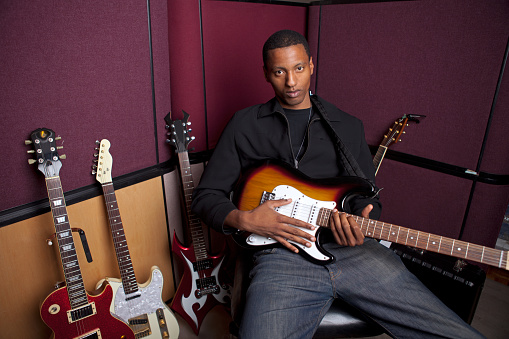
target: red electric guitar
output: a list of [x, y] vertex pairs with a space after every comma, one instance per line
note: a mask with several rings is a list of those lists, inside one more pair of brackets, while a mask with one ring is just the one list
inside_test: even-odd
[[188, 145], [195, 138], [190, 136], [187, 128], [189, 115], [183, 111], [184, 116], [182, 120], [171, 121], [170, 113], [164, 118], [170, 131], [167, 142], [174, 146], [178, 154], [180, 173], [184, 194], [187, 222], [191, 236], [192, 243], [189, 247], [185, 247], [174, 233], [172, 250], [184, 265], [184, 273], [170, 306], [173, 310], [182, 316], [191, 327], [195, 333], [199, 333], [200, 327], [206, 314], [216, 305], [229, 303], [230, 299], [229, 287], [222, 282], [222, 266], [225, 260], [223, 247], [220, 253], [215, 256], [209, 255], [206, 248], [205, 239], [200, 219], [191, 212], [191, 204], [194, 187], [187, 149]]
[[30, 159], [29, 164], [37, 163], [39, 169], [45, 176], [49, 199], [65, 278], [66, 286], [58, 289], [50, 294], [43, 302], [40, 311], [42, 319], [52, 330], [56, 339], [67, 338], [83, 339], [102, 338], [126, 338], [135, 339], [134, 334], [128, 325], [114, 317], [110, 313], [110, 306], [113, 296], [111, 285], [106, 284], [102, 292], [96, 296], [89, 295], [85, 289], [83, 281], [67, 213], [65, 201], [59, 175], [61, 164], [55, 140], [60, 139], [55, 137], [54, 132], [49, 129], [37, 129], [31, 133], [31, 141], [27, 139], [26, 144], [33, 144], [36, 150], [28, 152], [36, 154], [36, 160]]

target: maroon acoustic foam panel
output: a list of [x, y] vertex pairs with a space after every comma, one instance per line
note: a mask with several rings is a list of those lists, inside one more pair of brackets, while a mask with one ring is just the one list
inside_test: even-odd
[[272, 88], [265, 80], [263, 71], [262, 48], [266, 39], [277, 30], [284, 29], [293, 29], [306, 36], [307, 7], [213, 1], [204, 1], [203, 6], [204, 43], [205, 59], [205, 74], [207, 93], [207, 109], [209, 140], [209, 145], [212, 149], [217, 142], [221, 132], [229, 119], [237, 110], [256, 104], [266, 102], [274, 96]]
[[405, 114], [422, 114], [428, 116], [420, 126], [411, 129], [403, 142], [396, 147], [399, 151], [468, 168], [475, 168], [479, 154], [509, 34], [509, 9], [506, 1], [494, 1], [490, 2], [457, 0], [442, 2], [414, 1], [322, 6], [321, 27], [317, 92], [364, 121], [368, 143], [378, 145], [391, 122]]
[[[454, 0], [445, 2], [416, 1], [316, 6], [310, 10], [310, 22], [321, 22], [318, 46], [317, 93], [364, 121], [368, 144], [378, 146], [395, 120], [406, 114], [418, 114], [427, 116], [420, 124], [410, 123], [400, 143], [390, 146], [393, 150], [470, 169], [476, 169], [481, 152], [509, 34], [509, 5], [503, 0], [490, 2]], [[459, 237], [464, 217], [468, 215], [462, 239], [486, 245], [494, 245], [509, 198], [507, 186], [478, 184], [475, 188], [470, 209], [467, 211], [473, 181], [385, 159], [376, 180], [382, 188], [382, 219], [450, 237]], [[509, 145], [505, 132], [509, 127], [506, 113], [509, 107], [509, 75], [505, 72], [482, 158], [481, 171], [509, 175]]]
[[[2, 67], [0, 86], [0, 108], [3, 131], [0, 135], [0, 141], [9, 156], [9, 170], [2, 175], [2, 194], [0, 211], [47, 197], [43, 176], [27, 163], [29, 146], [25, 146], [23, 140], [28, 138], [31, 131], [41, 127], [53, 129], [63, 139], [57, 144], [65, 146], [59, 153], [68, 155], [60, 172], [64, 190], [68, 191], [96, 183], [91, 170], [96, 139], [108, 138], [112, 144], [111, 151], [114, 161], [113, 176], [129, 173], [156, 164], [154, 119], [151, 82], [148, 20], [146, 3], [132, 0], [115, 3], [71, 2], [59, 0], [37, 1], [0, 1], [0, 56]], [[170, 106], [166, 7], [166, 0], [152, 1], [152, 29], [155, 78], [156, 108], [163, 114]], [[159, 131], [165, 130], [163, 124]]]

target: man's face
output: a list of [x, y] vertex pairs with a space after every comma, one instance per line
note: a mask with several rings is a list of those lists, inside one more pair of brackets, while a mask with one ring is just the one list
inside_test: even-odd
[[307, 54], [303, 44], [288, 46], [290, 47], [279, 48], [268, 51], [268, 56], [264, 70], [266, 80], [272, 85], [276, 96], [282, 107], [292, 109], [303, 109], [311, 107], [309, 95], [310, 80], [314, 67], [312, 60]]

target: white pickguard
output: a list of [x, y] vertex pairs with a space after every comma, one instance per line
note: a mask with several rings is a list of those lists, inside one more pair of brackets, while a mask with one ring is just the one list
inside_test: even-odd
[[142, 315], [147, 314], [152, 334], [142, 338], [162, 338], [156, 313], [156, 310], [160, 308], [164, 310], [164, 314], [169, 332], [170, 338], [178, 338], [179, 332], [179, 327], [175, 317], [168, 307], [162, 300], [163, 276], [160, 270], [156, 267], [152, 267], [152, 275], [147, 286], [139, 285], [138, 292], [141, 296], [126, 301], [126, 295], [121, 280], [117, 279], [106, 278], [113, 289], [113, 293], [114, 297], [110, 307], [110, 312], [122, 320], [127, 323], [131, 318]]
[[[316, 226], [314, 230], [305, 229], [297, 226], [294, 226], [310, 234], [315, 235], [319, 227], [317, 224], [318, 211], [322, 208], [333, 209], [337, 206], [335, 201], [321, 201], [310, 198], [291, 186], [283, 185], [279, 185], [273, 189], [272, 193], [275, 195], [272, 200], [286, 199], [291, 198], [292, 203], [275, 208], [278, 213], [298, 219], [307, 222]], [[316, 242], [311, 242], [311, 248], [295, 242], [289, 241], [294, 245], [316, 259], [322, 261], [330, 258], [317, 249]], [[247, 244], [254, 246], [262, 246], [276, 243], [277, 241], [271, 238], [264, 237], [256, 234], [251, 234], [246, 240]]]
[[223, 288], [219, 283], [218, 274], [224, 260], [224, 257], [217, 266], [212, 272], [212, 276], [214, 276], [220, 288], [220, 293], [213, 293], [205, 295], [199, 298], [193, 292], [197, 290], [196, 282], [199, 278], [198, 272], [194, 270], [192, 262], [187, 259], [186, 256], [182, 255], [191, 273], [192, 288], [190, 294], [187, 298], [182, 294], [181, 305], [184, 310], [193, 321], [198, 328], [198, 320], [195, 312], [192, 307], [195, 303], [199, 304], [199, 311], [205, 304], [209, 295], [211, 295], [215, 298], [221, 303], [226, 303], [229, 296], [229, 291]]

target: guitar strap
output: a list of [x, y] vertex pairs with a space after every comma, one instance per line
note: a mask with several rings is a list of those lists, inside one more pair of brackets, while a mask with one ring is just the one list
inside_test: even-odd
[[329, 120], [325, 109], [322, 104], [318, 99], [316, 95], [311, 95], [310, 97], [312, 102], [318, 110], [318, 113], [329, 135], [334, 142], [334, 146], [337, 154], [338, 164], [347, 171], [348, 175], [353, 176], [357, 176], [365, 179], [371, 181], [366, 176], [358, 164], [358, 163], [347, 147], [344, 144], [332, 126]]

